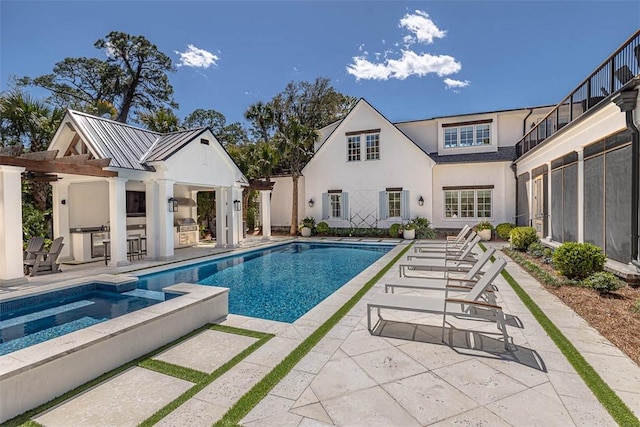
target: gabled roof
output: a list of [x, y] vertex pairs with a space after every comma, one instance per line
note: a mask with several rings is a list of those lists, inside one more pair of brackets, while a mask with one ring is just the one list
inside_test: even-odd
[[175, 132], [163, 135], [158, 139], [148, 151], [145, 157], [141, 160], [145, 162], [162, 161], [166, 160], [191, 141], [198, 137], [208, 129], [204, 127], [195, 129]]

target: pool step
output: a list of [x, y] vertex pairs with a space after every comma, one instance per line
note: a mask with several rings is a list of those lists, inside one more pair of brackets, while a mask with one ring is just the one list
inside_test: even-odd
[[165, 293], [161, 291], [155, 291], [143, 289], [134, 289], [134, 290], [122, 293], [124, 295], [149, 299], [160, 301], [165, 301]]

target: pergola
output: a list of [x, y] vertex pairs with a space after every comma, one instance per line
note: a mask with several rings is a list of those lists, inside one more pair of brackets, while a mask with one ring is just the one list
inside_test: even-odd
[[24, 283], [27, 279], [23, 276], [22, 255], [22, 195], [21, 178], [38, 181], [53, 182], [59, 179], [58, 174], [64, 174], [111, 178], [118, 176], [118, 172], [102, 169], [110, 165], [111, 158], [95, 159], [89, 154], [78, 154], [57, 158], [58, 150], [26, 153], [21, 153], [22, 147], [1, 147], [0, 152], [0, 285]]

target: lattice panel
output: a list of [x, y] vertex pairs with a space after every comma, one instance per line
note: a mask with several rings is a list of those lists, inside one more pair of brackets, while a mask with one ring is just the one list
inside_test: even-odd
[[360, 190], [358, 191], [349, 192], [350, 217], [349, 218], [351, 228], [377, 228], [379, 219], [378, 214], [378, 192], [373, 190]]

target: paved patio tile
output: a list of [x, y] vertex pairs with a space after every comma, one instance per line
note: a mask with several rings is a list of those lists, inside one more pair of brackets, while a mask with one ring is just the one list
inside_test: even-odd
[[476, 401], [481, 404], [486, 404], [516, 393], [526, 389], [525, 385], [475, 359], [472, 359], [467, 361], [437, 369], [432, 371], [437, 375]]
[[294, 369], [306, 372], [313, 374], [317, 374], [322, 368], [330, 359], [331, 355], [325, 353], [321, 353], [312, 350], [306, 355], [296, 364]]
[[574, 371], [573, 373], [561, 372], [549, 372], [548, 376], [551, 383], [558, 394], [562, 396], [566, 396], [577, 397], [582, 396], [586, 393], [591, 394], [591, 392], [580, 376]]
[[325, 410], [323, 406], [319, 403], [315, 403], [295, 408], [291, 409], [290, 412], [300, 415], [306, 418], [312, 419], [329, 425], [333, 425], [332, 421], [330, 417]]
[[638, 393], [634, 393], [621, 391], [617, 393], [624, 401], [627, 405], [632, 410], [636, 417], [640, 419], [640, 390]]
[[319, 427], [334, 426], [334, 424], [330, 424], [321, 422], [317, 420], [309, 418], [304, 418], [297, 427]]
[[292, 408], [295, 408], [319, 402], [319, 398], [316, 395], [311, 387], [307, 387], [302, 393], [296, 402], [292, 406]]
[[590, 426], [606, 427], [610, 426], [613, 427], [618, 425], [611, 417], [601, 405], [596, 404], [583, 398], [577, 398], [568, 396], [564, 396], [562, 400], [572, 419], [577, 426]]
[[287, 338], [275, 337], [244, 359], [245, 362], [258, 364], [270, 367], [274, 367], [296, 347], [300, 344], [300, 341]]
[[533, 388], [534, 389], [528, 389], [493, 403], [486, 405], [486, 408], [497, 414], [500, 417], [513, 425], [518, 425], [524, 423], [530, 425], [550, 427], [555, 426], [562, 427], [573, 424], [573, 422], [568, 412], [559, 399], [555, 398], [551, 398]]
[[340, 348], [349, 356], [353, 356], [376, 350], [392, 348], [390, 344], [376, 336], [372, 336], [367, 330], [353, 332], [342, 344]]
[[423, 425], [430, 424], [469, 410], [479, 406], [476, 402], [459, 391], [432, 373], [428, 372], [386, 384], [382, 386], [395, 400]]
[[272, 390], [270, 393], [276, 396], [283, 397], [289, 399], [297, 400], [315, 377], [315, 375], [295, 369], [289, 372]]
[[269, 367], [249, 363], [242, 361], [230, 370], [200, 391], [194, 397], [221, 407], [228, 408], [271, 370]]
[[192, 398], [183, 404], [174, 411], [154, 425], [157, 427], [180, 427], [184, 426], [195, 427], [209, 427], [222, 417], [228, 409], [198, 399]]
[[376, 383], [370, 376], [351, 359], [342, 359], [328, 362], [311, 383], [311, 387], [320, 400], [324, 400], [339, 396], [376, 385]]
[[472, 356], [459, 353], [450, 347], [443, 345], [430, 345], [420, 342], [409, 342], [398, 347], [397, 348], [417, 361], [428, 369], [435, 369], [469, 360]]
[[329, 415], [336, 425], [368, 426], [385, 426], [383, 427], [394, 426], [411, 427], [420, 425], [411, 415], [380, 387], [373, 387], [366, 389], [351, 393], [329, 400], [323, 401], [323, 405]]
[[97, 427], [104, 426], [135, 426], [193, 386], [192, 383], [142, 368], [135, 367], [120, 374], [100, 384], [96, 387], [67, 401], [33, 420], [48, 427], [89, 426]]
[[447, 419], [431, 425], [434, 427], [448, 427], [452, 426], [469, 427], [511, 427], [513, 426], [492, 412], [484, 407], [480, 407]]
[[413, 359], [395, 348], [381, 350], [367, 353], [351, 358], [355, 362], [367, 372], [378, 384], [382, 384], [419, 374], [427, 371], [427, 369], [419, 364]]
[[211, 330], [205, 330], [197, 335], [155, 356], [154, 359], [177, 365], [191, 368], [203, 372], [210, 373], [217, 369], [231, 359], [258, 340], [259, 339], [234, 334]]
[[[301, 421], [302, 417], [298, 416], [289, 416], [288, 410], [290, 409], [294, 402], [293, 400], [271, 395], [269, 395], [261, 401], [241, 420], [241, 424], [246, 425], [254, 421], [260, 421], [260, 423], [254, 425], [265, 425], [269, 424], [274, 425], [290, 425], [295, 426]], [[277, 418], [280, 422], [280, 424], [270, 424], [276, 421]], [[269, 421], [269, 417], [274, 417]], [[296, 423], [292, 423], [294, 419]]]
[[333, 337], [325, 336], [317, 345], [312, 348], [316, 352], [332, 355], [340, 346], [343, 342], [345, 338], [341, 339]]

